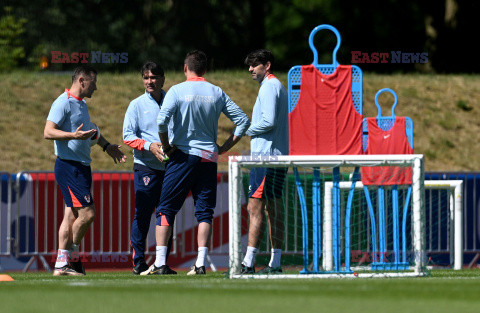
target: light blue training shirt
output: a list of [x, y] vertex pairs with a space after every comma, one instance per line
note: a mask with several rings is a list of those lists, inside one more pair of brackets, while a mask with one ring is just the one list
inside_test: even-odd
[[[70, 94], [68, 89], [65, 89], [65, 92], [58, 97], [52, 104], [47, 120], [52, 122], [59, 126], [60, 130], [68, 132], [75, 132], [78, 127], [83, 123], [82, 131], [92, 130], [94, 126], [91, 122], [86, 103], [83, 99], [74, 96]], [[91, 162], [90, 151], [91, 151], [90, 140], [81, 140], [76, 139], [72, 140], [54, 140], [55, 154], [58, 157], [64, 160], [70, 160], [80, 162], [84, 165], [88, 166]]]
[[125, 115], [123, 127], [123, 140], [125, 144], [133, 148], [134, 162], [148, 167], [154, 169], [161, 170], [165, 170], [165, 163], [161, 162], [149, 151], [150, 145], [154, 142], [160, 142], [157, 123], [157, 118], [165, 96], [165, 91], [162, 90], [162, 99], [161, 103], [157, 103], [155, 99], [147, 92], [130, 102]]
[[158, 129], [161, 134], [168, 130], [168, 124], [172, 119], [172, 129], [169, 138], [171, 144], [176, 146], [184, 153], [197, 156], [214, 161], [216, 160], [218, 150], [216, 144], [218, 128], [218, 120], [222, 112], [236, 125], [234, 135], [242, 137], [250, 124], [248, 117], [220, 88], [206, 81], [203, 77], [198, 77], [173, 86], [169, 90], [166, 95], [157, 119]]
[[251, 137], [251, 152], [252, 156], [265, 155], [288, 155], [289, 147], [288, 109], [288, 95], [286, 90], [279, 80], [271, 73], [262, 81], [256, 101], [253, 108], [252, 118], [252, 122], [249, 128], [245, 134]]

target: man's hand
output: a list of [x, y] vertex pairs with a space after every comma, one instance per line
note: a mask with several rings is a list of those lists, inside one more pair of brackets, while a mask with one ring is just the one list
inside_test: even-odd
[[223, 146], [221, 146], [217, 144], [216, 143], [218, 151], [218, 155], [220, 155], [226, 152], [225, 147]]
[[151, 143], [149, 149], [160, 162], [163, 162], [165, 158], [165, 154], [162, 149], [162, 144], [159, 142], [153, 142], [155, 143]]
[[76, 139], [81, 140], [86, 140], [90, 138], [94, 135], [97, 130], [93, 129], [87, 131], [83, 131], [82, 129], [84, 125], [83, 123], [77, 128], [75, 132], [67, 132], [60, 129], [58, 125], [51, 121], [47, 120], [45, 125], [44, 132], [44, 138], [50, 140], [60, 140], [64, 141]]
[[122, 162], [125, 163], [126, 159], [126, 157], [123, 152], [119, 149], [121, 146], [114, 144], [109, 144], [106, 149], [107, 154], [114, 160], [115, 164]]
[[83, 131], [82, 129], [84, 124], [82, 123], [76, 130], [74, 134], [74, 139], [78, 139], [83, 140], [89, 139], [96, 131], [96, 129], [92, 129], [87, 131]]
[[170, 158], [171, 158], [173, 154], [177, 149], [178, 148], [174, 145], [169, 146], [171, 145], [167, 146], [169, 147], [164, 147], [163, 150], [164, 154], [165, 154]]
[[178, 148], [174, 145], [170, 145], [168, 137], [168, 132], [160, 133], [159, 131], [159, 137], [163, 145], [163, 152], [170, 158], [176, 150]]
[[221, 147], [217, 143], [218, 153], [220, 155], [230, 150], [234, 145], [240, 141], [241, 137], [237, 136], [236, 137], [233, 133], [225, 142]]

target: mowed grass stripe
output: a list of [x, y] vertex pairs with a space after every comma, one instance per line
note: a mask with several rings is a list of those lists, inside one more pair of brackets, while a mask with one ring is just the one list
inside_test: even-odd
[[432, 271], [431, 276], [423, 278], [367, 279], [338, 279], [262, 280], [231, 280], [223, 278], [223, 274], [213, 273], [203, 277], [188, 277], [182, 272], [179, 276], [143, 277], [133, 276], [129, 273], [90, 273], [85, 277], [63, 277], [53, 279], [48, 273], [10, 273], [16, 282], [0, 283], [0, 294], [1, 312], [57, 312], [62, 309], [71, 312], [136, 312], [147, 310], [174, 312], [347, 312], [385, 311], [390, 312], [477, 312], [480, 307], [479, 295], [480, 289], [480, 270], [458, 271]]

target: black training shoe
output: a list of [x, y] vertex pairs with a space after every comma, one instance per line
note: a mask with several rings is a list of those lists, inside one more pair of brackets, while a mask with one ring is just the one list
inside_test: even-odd
[[254, 266], [250, 267], [248, 267], [245, 265], [243, 263], [241, 269], [240, 274], [254, 274], [255, 272], [255, 270]]
[[258, 274], [279, 274], [283, 272], [281, 267], [274, 267], [266, 266], [266, 267], [259, 271], [258, 270]]
[[140, 275], [144, 276], [147, 275], [175, 275], [178, 273], [167, 266], [169, 265], [163, 265], [159, 267], [156, 267], [153, 263], [147, 270], [140, 273]]
[[186, 274], [189, 275], [205, 275], [206, 273], [206, 271], [205, 266], [196, 267], [196, 265], [194, 265], [190, 268], [192, 269]]
[[140, 273], [141, 273], [148, 270], [149, 269], [148, 264], [144, 261], [140, 261], [133, 269], [132, 273], [135, 275], [140, 275]]
[[60, 268], [54, 268], [53, 275], [54, 276], [84, 276], [85, 274], [75, 271], [70, 265], [66, 265]]
[[86, 273], [82, 263], [79, 257], [78, 260], [79, 261], [71, 262], [70, 261], [70, 265], [72, 269], [79, 273], [83, 273], [81, 274], [86, 275]]

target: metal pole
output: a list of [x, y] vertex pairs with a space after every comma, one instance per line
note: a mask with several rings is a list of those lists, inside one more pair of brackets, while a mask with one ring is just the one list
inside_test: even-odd
[[463, 213], [462, 202], [463, 182], [461, 182], [455, 186], [455, 190], [454, 194], [455, 198], [455, 215], [454, 219], [455, 225], [455, 254], [454, 269], [459, 271], [462, 267], [463, 263], [463, 246], [462, 244], [463, 240], [462, 236], [463, 232], [462, 224], [463, 226]]

